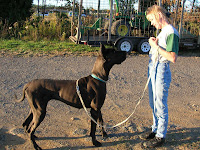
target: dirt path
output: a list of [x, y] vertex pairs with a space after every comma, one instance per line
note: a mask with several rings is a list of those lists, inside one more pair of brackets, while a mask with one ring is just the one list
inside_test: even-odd
[[[23, 130], [21, 125], [25, 118], [28, 114], [29, 110], [28, 104], [26, 100], [18, 104], [14, 103], [13, 94], [16, 93], [20, 98], [22, 90], [24, 84], [33, 79], [38, 78], [67, 79], [77, 79], [90, 74], [96, 57], [82, 56], [71, 56], [67, 57], [54, 57], [50, 58], [44, 57], [15, 58], [7, 57], [0, 58], [0, 138], [0, 150], [6, 149], [25, 150], [32, 149], [26, 135]], [[142, 132], [151, 126], [152, 118], [151, 111], [148, 102], [148, 93], [146, 92], [141, 104], [140, 104], [135, 113], [128, 122], [114, 129], [108, 129], [109, 138], [103, 140], [97, 131], [97, 137], [103, 146], [99, 148], [94, 148], [91, 143], [91, 139], [88, 137], [90, 126], [89, 120], [83, 109], [82, 111], [68, 106], [58, 101], [51, 101], [48, 105], [46, 118], [39, 127], [36, 133], [39, 137], [37, 143], [44, 149], [54, 150], [79, 149], [140, 149], [140, 145], [141, 141], [138, 136]], [[171, 64], [172, 80], [169, 97], [169, 127], [167, 137], [167, 141], [164, 146], [158, 149], [200, 149], [200, 103], [199, 99], [200, 95], [200, 57], [179, 57], [176, 64]], [[108, 93], [102, 111], [105, 122], [111, 126], [125, 119], [131, 113], [143, 91], [147, 78], [147, 74], [148, 56], [129, 56], [123, 64], [114, 66], [110, 73], [110, 79], [107, 84]]]

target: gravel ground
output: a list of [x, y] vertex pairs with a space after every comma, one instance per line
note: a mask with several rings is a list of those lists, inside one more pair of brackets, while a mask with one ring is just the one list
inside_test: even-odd
[[[0, 60], [0, 115], [0, 149], [17, 150], [25, 150], [32, 149], [27, 136], [24, 132], [21, 125], [25, 118], [28, 114], [29, 108], [27, 100], [20, 103], [15, 103], [13, 97], [15, 92], [19, 98], [21, 96], [23, 85], [31, 80], [38, 78], [65, 79], [77, 79], [90, 74], [96, 58], [95, 56], [78, 56], [58, 57], [1, 57]], [[112, 129], [106, 129], [110, 138], [104, 139], [101, 138], [98, 127], [97, 135], [97, 139], [101, 142], [103, 146], [99, 148], [93, 147], [89, 136], [90, 128], [90, 124], [89, 119], [83, 109], [79, 110], [63, 104], [63, 103], [53, 100], [48, 103], [47, 114], [44, 120], [38, 128], [36, 134], [39, 138], [36, 142], [44, 149], [48, 150], [85, 149], [140, 149], [141, 141], [137, 136], [151, 126], [152, 120], [151, 110], [148, 104], [148, 92], [146, 92], [134, 115], [124, 124], [119, 127]], [[185, 56], [180, 56], [175, 64], [171, 64], [172, 79], [168, 101], [169, 111], [169, 127], [166, 142], [163, 146], [156, 149], [200, 149], [200, 103], [199, 99], [200, 95], [200, 57], [194, 56], [189, 57]], [[102, 109], [103, 118], [106, 124], [113, 125], [126, 119], [132, 112], [136, 104], [142, 93], [147, 80], [147, 74], [148, 56], [144, 55], [129, 55], [125, 61], [121, 65], [117, 65], [113, 67], [110, 73], [110, 78], [107, 84], [107, 95], [105, 103]]]

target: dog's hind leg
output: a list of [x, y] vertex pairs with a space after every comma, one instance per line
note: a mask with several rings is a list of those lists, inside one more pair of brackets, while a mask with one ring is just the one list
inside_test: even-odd
[[40, 150], [41, 149], [37, 144], [35, 141], [36, 136], [34, 134], [36, 130], [36, 129], [44, 119], [46, 114], [47, 101], [46, 101], [42, 99], [37, 98], [33, 96], [28, 98], [31, 98], [28, 100], [30, 100], [29, 102], [31, 109], [33, 117], [33, 118], [28, 127], [27, 131], [29, 134], [30, 139], [32, 144], [36, 150]]
[[[103, 120], [101, 111], [99, 111], [99, 123], [103, 126]], [[107, 138], [108, 136], [103, 127], [102, 128], [101, 126], [102, 132], [102, 136], [103, 138]]]
[[22, 125], [24, 128], [26, 133], [27, 132], [28, 134], [28, 129], [29, 125], [31, 122], [33, 118], [33, 114], [31, 108], [29, 114]]
[[[100, 147], [102, 144], [96, 140], [95, 131], [96, 133], [96, 123], [91, 120], [91, 128], [90, 135], [92, 138], [93, 145], [97, 147]], [[90, 112], [91, 114], [91, 115], [94, 119], [96, 122], [98, 118], [98, 111], [95, 111], [92, 107]]]
[[34, 113], [33, 120], [30, 131], [30, 138], [33, 145], [36, 150], [40, 150], [41, 149], [37, 144], [35, 141], [36, 136], [34, 134], [36, 130], [36, 129], [44, 119], [46, 114], [46, 110], [44, 111], [38, 111], [38, 110]]
[[[33, 114], [31, 108], [29, 114], [26, 119], [22, 125], [23, 126], [26, 133], [30, 133], [30, 129], [32, 126]], [[37, 138], [35, 135], [33, 136], [36, 138]]]
[[30, 125], [31, 125], [29, 130], [30, 130], [29, 136], [30, 134], [30, 139], [35, 149], [39, 150], [41, 149], [37, 144], [35, 141], [36, 136], [34, 134], [36, 130], [36, 129], [44, 119], [46, 114], [46, 109], [41, 111], [37, 109], [33, 114], [33, 119]]

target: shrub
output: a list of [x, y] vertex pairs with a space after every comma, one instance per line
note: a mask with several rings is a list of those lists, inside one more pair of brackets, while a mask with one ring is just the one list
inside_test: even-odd
[[39, 17], [35, 14], [33, 14], [30, 18], [23, 22], [16, 22], [10, 27], [8, 23], [7, 22], [3, 23], [4, 22], [0, 21], [0, 29], [1, 29], [0, 33], [0, 37], [5, 38], [12, 38], [12, 37], [24, 40], [31, 40], [35, 41], [42, 40], [64, 40], [70, 36], [70, 24], [69, 19], [67, 16], [67, 15], [60, 13], [52, 13], [48, 16], [47, 17], [46, 15], [44, 20], [42, 17]]

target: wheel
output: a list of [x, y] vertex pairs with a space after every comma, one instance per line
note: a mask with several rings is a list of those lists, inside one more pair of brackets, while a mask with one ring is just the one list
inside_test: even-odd
[[130, 32], [130, 25], [128, 21], [122, 20], [121, 19], [116, 21], [112, 24], [111, 30], [111, 34], [119, 36], [128, 36]]
[[151, 47], [148, 41], [148, 39], [145, 39], [141, 40], [137, 47], [138, 52], [142, 54], [146, 54], [150, 51]]
[[133, 45], [131, 41], [127, 38], [122, 38], [117, 44], [117, 50], [122, 51], [127, 51], [125, 52], [130, 53], [133, 49]]

